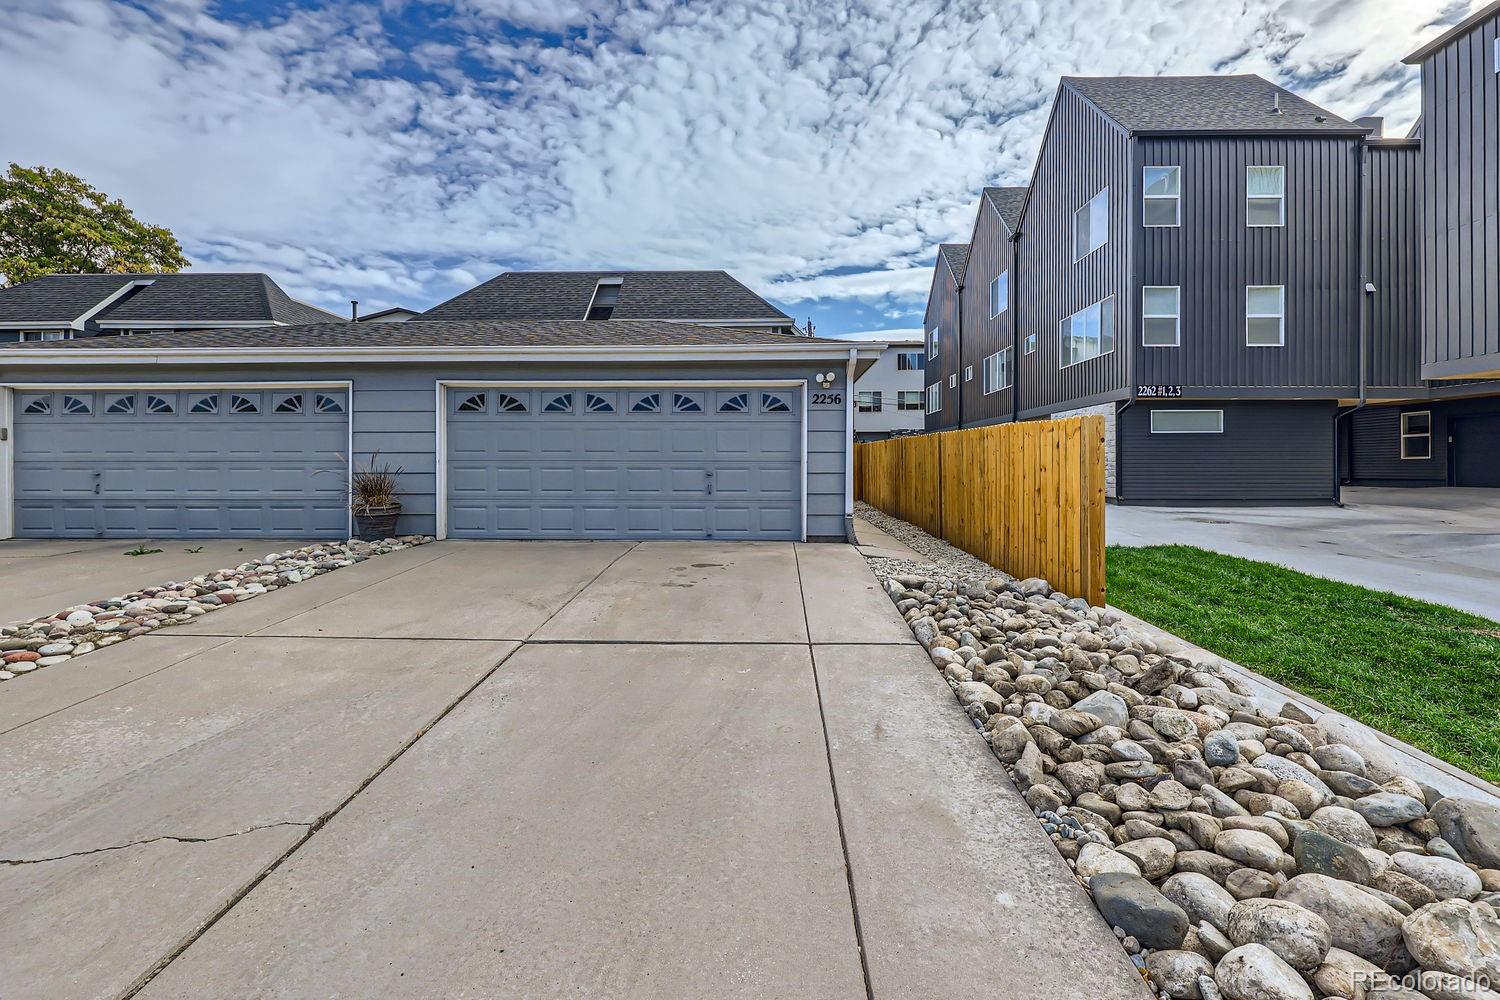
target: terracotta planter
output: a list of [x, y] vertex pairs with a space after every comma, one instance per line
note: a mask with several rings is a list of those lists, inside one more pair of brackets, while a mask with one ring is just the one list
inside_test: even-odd
[[375, 507], [367, 508], [354, 514], [355, 536], [359, 541], [378, 541], [395, 536], [397, 519], [402, 509], [400, 503], [387, 507]]

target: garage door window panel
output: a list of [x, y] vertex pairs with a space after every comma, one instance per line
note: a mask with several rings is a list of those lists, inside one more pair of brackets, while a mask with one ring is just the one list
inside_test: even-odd
[[87, 394], [79, 395], [66, 395], [62, 396], [62, 413], [72, 415], [90, 415], [92, 411], [92, 396]]
[[673, 397], [673, 413], [703, 413], [703, 392], [674, 392]]
[[764, 392], [761, 396], [761, 408], [763, 413], [789, 413], [794, 412], [787, 398], [777, 393]]
[[495, 402], [497, 415], [524, 414], [528, 412], [528, 408], [525, 399], [520, 395], [508, 393], [497, 393]]
[[109, 394], [105, 396], [104, 411], [106, 415], [132, 415], [135, 411], [135, 396], [131, 394]]
[[[233, 414], [246, 415], [260, 414], [260, 398], [258, 394], [249, 395], [245, 394], [229, 394], [229, 412]], [[278, 412], [289, 412], [279, 408], [283, 404], [278, 404]], [[299, 398], [299, 410], [300, 408], [300, 396]]]
[[660, 393], [652, 393], [630, 393], [629, 413], [658, 413], [661, 409]]
[[318, 393], [315, 397], [315, 412], [322, 413], [341, 414], [345, 412], [345, 402], [342, 394]]
[[556, 393], [550, 395], [542, 408], [542, 412], [550, 414], [565, 413], [571, 413], [573, 408], [573, 393]]
[[145, 412], [150, 415], [176, 415], [175, 396], [165, 395], [147, 394], [145, 405]]
[[303, 412], [303, 393], [278, 393], [272, 395], [272, 412], [276, 414], [297, 414]]
[[487, 393], [479, 392], [460, 397], [455, 409], [457, 413], [487, 413]]
[[48, 394], [37, 395], [32, 394], [21, 395], [20, 413], [27, 415], [46, 415], [52, 413], [52, 396]]
[[748, 393], [739, 392], [729, 394], [721, 393], [719, 397], [718, 412], [723, 413], [747, 413], [750, 408], [750, 398]]
[[192, 414], [207, 415], [217, 414], [219, 410], [219, 398], [217, 394], [210, 394], [196, 393], [188, 395], [188, 412]]
[[616, 395], [612, 393], [587, 393], [585, 399], [585, 410], [590, 413], [613, 413], [616, 409]]

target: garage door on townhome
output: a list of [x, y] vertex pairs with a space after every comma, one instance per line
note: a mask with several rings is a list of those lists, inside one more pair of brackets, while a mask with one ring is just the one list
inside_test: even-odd
[[343, 474], [348, 446], [348, 394], [343, 388], [254, 388], [228, 386], [200, 388], [61, 388], [49, 391], [15, 391], [13, 400], [15, 435], [14, 474], [15, 534], [24, 537], [172, 537], [251, 536], [333, 538], [348, 536]]
[[446, 391], [447, 534], [457, 537], [552, 537], [797, 539], [802, 535], [802, 395], [800, 386], [581, 386], [450, 387]]

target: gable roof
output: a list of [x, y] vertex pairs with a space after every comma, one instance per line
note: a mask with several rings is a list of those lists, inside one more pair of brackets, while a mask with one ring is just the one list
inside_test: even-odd
[[[1064, 77], [1061, 84], [1078, 94], [1130, 133], [1187, 133], [1204, 132], [1317, 133], [1359, 135], [1368, 131], [1255, 74], [1220, 76], [1106, 77]], [[1279, 99], [1280, 114], [1273, 110]]]
[[990, 201], [1011, 233], [1019, 232], [1022, 210], [1029, 188], [1024, 186], [1014, 187], [986, 187], [983, 191], [984, 196]]
[[129, 284], [134, 276], [114, 274], [82, 274], [78, 275], [50, 275], [0, 290], [0, 322], [26, 322], [64, 324], [72, 322]]
[[632, 319], [721, 322], [770, 321], [791, 326], [791, 318], [724, 271], [615, 271], [507, 271], [421, 314], [422, 320], [576, 320], [584, 318], [600, 279], [619, 279], [621, 291], [610, 321]]
[[1500, 15], [1500, 0], [1495, 0], [1465, 18], [1405, 57], [1402, 61], [1407, 64], [1418, 64], [1456, 39], [1466, 34], [1490, 19]]
[[961, 283], [969, 256], [970, 244], [965, 243], [961, 244], [941, 244], [939, 250], [941, 257], [946, 263], [954, 280], [955, 284]]
[[134, 273], [120, 274], [52, 274], [0, 291], [0, 322], [71, 323], [118, 293], [119, 297], [90, 318], [96, 323], [263, 322], [297, 323], [326, 322], [339, 318], [334, 314], [292, 298], [266, 274], [192, 272], [169, 274]]

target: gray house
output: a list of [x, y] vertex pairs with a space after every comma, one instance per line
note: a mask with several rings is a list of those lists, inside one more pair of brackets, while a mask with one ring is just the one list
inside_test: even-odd
[[925, 342], [921, 339], [891, 339], [886, 348], [855, 384], [855, 441], [860, 442], [884, 440], [894, 435], [919, 432], [924, 429]]
[[[0, 410], [9, 433], [0, 439], [0, 537], [339, 537], [349, 530], [343, 476], [374, 458], [400, 466], [404, 510], [398, 530], [477, 538], [642, 538], [845, 539], [851, 512], [852, 382], [885, 348], [776, 332], [708, 311], [696, 322], [586, 317], [581, 307], [569, 319], [423, 319], [387, 324], [326, 323], [20, 343], [0, 349]], [[774, 320], [778, 312], [762, 301], [723, 311]], [[620, 302], [634, 276], [624, 274]]]

